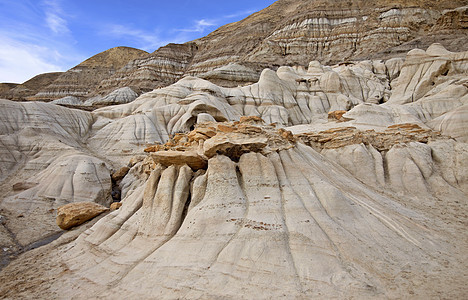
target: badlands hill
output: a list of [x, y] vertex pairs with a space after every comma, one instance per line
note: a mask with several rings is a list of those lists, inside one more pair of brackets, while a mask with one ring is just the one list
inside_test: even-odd
[[[168, 45], [149, 55], [133, 49], [115, 48], [80, 65], [80, 72], [63, 72], [52, 84], [58, 89], [40, 88], [46, 93], [64, 96], [63, 89], [83, 92], [49, 102], [0, 100], [0, 298], [118, 299], [277, 299], [368, 299], [433, 298], [466, 299], [468, 199], [468, 51], [459, 51], [466, 11], [461, 1], [377, 1], [370, 5], [355, 1], [296, 1], [280, 1], [240, 22], [224, 26], [203, 39], [182, 45]], [[84, 211], [82, 202], [101, 204], [99, 217], [66, 231], [57, 226], [59, 207], [69, 204]], [[358, 23], [360, 39], [353, 51], [344, 39]], [[438, 35], [443, 42], [412, 49], [402, 56], [400, 52], [418, 39], [422, 45]], [[213, 46], [240, 39], [244, 33], [245, 46], [230, 50]], [[291, 54], [283, 55], [275, 50], [285, 42]], [[94, 90], [85, 90], [82, 82], [91, 82], [94, 77]], [[136, 57], [125, 62], [128, 52]], [[160, 81], [164, 87], [153, 89]]]
[[[468, 149], [468, 52], [451, 53], [437, 43], [425, 50], [413, 49], [404, 59], [372, 60], [327, 66], [313, 60], [307, 68], [283, 66], [276, 71], [265, 69], [256, 84], [234, 88], [223, 88], [201, 78], [186, 77], [175, 84], [142, 95], [130, 103], [104, 107], [90, 112], [62, 107], [52, 103], [0, 101], [1, 205], [1, 239], [4, 263], [17, 252], [32, 249], [13, 261], [0, 272], [0, 295], [5, 298], [186, 298], [190, 299], [209, 298], [349, 298], [466, 298], [467, 250]], [[121, 201], [121, 208], [74, 229], [42, 248], [62, 232], [55, 223], [57, 208], [63, 204], [90, 200], [108, 207], [112, 201]]]
[[[198, 76], [219, 85], [230, 87], [255, 83], [264, 67], [275, 69], [281, 66], [301, 65], [306, 67], [310, 61], [317, 60], [324, 64], [331, 64], [356, 59], [386, 59], [403, 56], [413, 48], [426, 48], [436, 41], [451, 51], [468, 51], [466, 40], [468, 29], [468, 3], [462, 0], [442, 1], [415, 0], [409, 1], [392, 0], [380, 1], [311, 0], [305, 1], [279, 0], [267, 8], [252, 15], [241, 21], [223, 26], [205, 37], [185, 44], [170, 44], [159, 49], [150, 54], [134, 49], [119, 47], [101, 53], [66, 72], [54, 81], [37, 90], [32, 90], [26, 95], [13, 90], [0, 96], [7, 99], [55, 100], [67, 96], [90, 98], [99, 95], [103, 96], [123, 87], [132, 88], [135, 92], [148, 91], [174, 83], [186, 75]], [[105, 60], [114, 62], [107, 66], [100, 62], [109, 55], [114, 57]]]

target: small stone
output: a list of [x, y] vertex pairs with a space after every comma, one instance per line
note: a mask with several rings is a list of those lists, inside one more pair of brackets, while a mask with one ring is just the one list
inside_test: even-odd
[[348, 112], [345, 110], [338, 110], [334, 111], [330, 111], [328, 114], [328, 119], [331, 120], [344, 121], [343, 116], [343, 115]]
[[112, 211], [118, 210], [122, 205], [122, 203], [120, 202], [115, 202], [111, 204], [110, 209]]
[[117, 181], [123, 179], [130, 169], [129, 167], [125, 166], [116, 172], [112, 174], [112, 180]]

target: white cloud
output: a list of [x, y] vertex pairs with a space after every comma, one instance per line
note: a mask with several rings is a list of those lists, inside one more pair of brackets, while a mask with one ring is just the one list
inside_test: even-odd
[[147, 51], [157, 49], [165, 43], [158, 38], [157, 32], [148, 32], [140, 29], [136, 29], [131, 27], [117, 24], [113, 24], [111, 25], [107, 25], [103, 31], [101, 31], [101, 34], [104, 35], [119, 39], [128, 39], [138, 44], [140, 48]]
[[227, 19], [225, 20], [241, 17], [245, 17], [250, 15], [257, 11], [255, 10], [247, 10], [243, 11], [227, 15], [223, 16], [222, 19]]
[[67, 26], [67, 22], [64, 19], [57, 15], [52, 13], [47, 12], [46, 15], [46, 22], [48, 26], [53, 32], [57, 34], [62, 34], [70, 32]]
[[21, 83], [41, 73], [64, 71], [84, 60], [86, 56], [81, 54], [78, 50], [74, 48], [75, 41], [67, 26], [62, 10], [57, 1], [47, 0], [34, 5], [12, 1], [8, 2], [7, 10], [17, 12], [21, 16], [8, 15], [0, 21], [0, 82], [12, 82]]
[[65, 67], [54, 64], [48, 60], [50, 49], [36, 45], [21, 42], [5, 38], [6, 37], [0, 37], [0, 82], [10, 82], [21, 83], [31, 78], [36, 75], [43, 73], [55, 71], [63, 71]]
[[210, 20], [205, 19], [197, 20], [194, 21], [194, 25], [192, 27], [180, 29], [176, 29], [175, 31], [184, 32], [199, 33], [203, 33], [208, 29], [211, 27], [219, 26], [223, 24], [232, 19], [247, 16], [256, 11], [254, 10], [247, 10], [239, 12], [238, 12], [231, 14], [226, 15], [213, 19], [208, 19]]
[[56, 34], [66, 34], [70, 33], [67, 22], [65, 19], [65, 15], [61, 7], [60, 8], [60, 3], [56, 0], [47, 0], [43, 2], [45, 10], [45, 14], [46, 16], [45, 20], [47, 25], [50, 30]]
[[194, 26], [190, 28], [180, 29], [179, 29], [175, 31], [188, 32], [195, 32], [202, 33], [208, 28], [214, 26], [218, 26], [217, 21], [213, 20], [209, 20], [204, 19], [200, 20], [196, 20]]
[[134, 28], [128, 25], [114, 24], [110, 24], [103, 26], [103, 29], [99, 33], [104, 36], [109, 37], [113, 39], [119, 39], [122, 43], [129, 42], [134, 45], [138, 48], [150, 52], [155, 50], [160, 47], [168, 44], [169, 43], [182, 43], [186, 41], [182, 38], [178, 36], [173, 36], [170, 40], [166, 40], [161, 38], [158, 30], [148, 31]]

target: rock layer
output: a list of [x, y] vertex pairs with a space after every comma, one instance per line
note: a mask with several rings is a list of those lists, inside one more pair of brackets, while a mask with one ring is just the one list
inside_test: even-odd
[[86, 97], [98, 86], [101, 81], [107, 78], [126, 65], [128, 62], [148, 54], [145, 51], [127, 47], [117, 47], [105, 51], [90, 58], [64, 73], [59, 75], [51, 84], [44, 86], [33, 96], [28, 98], [28, 100], [43, 100], [48, 101], [58, 99], [67, 96]]
[[[110, 56], [104, 61], [113, 61], [112, 66], [106, 65], [99, 59], [91, 59], [66, 72], [34, 96], [35, 100], [53, 100], [67, 96], [92, 97], [98, 95], [105, 95], [119, 88], [126, 87], [145, 92], [175, 83], [185, 75], [200, 76], [220, 85], [231, 87], [255, 82], [264, 67], [275, 69], [283, 65], [300, 65], [305, 67], [312, 60], [317, 60], [324, 64], [331, 64], [350, 60], [402, 58], [412, 48], [426, 48], [434, 42], [441, 43], [451, 51], [466, 51], [466, 20], [467, 10], [466, 1], [428, 1], [422, 0], [402, 1], [398, 0], [365, 2], [356, 0], [351, 1], [337, 0], [333, 1], [311, 0], [305, 1], [279, 0], [269, 7], [238, 22], [223, 26], [203, 38], [183, 44], [169, 44], [147, 55], [144, 51], [129, 48], [119, 47], [100, 53], [96, 57]], [[4, 95], [10, 99], [17, 98], [16, 93]]]

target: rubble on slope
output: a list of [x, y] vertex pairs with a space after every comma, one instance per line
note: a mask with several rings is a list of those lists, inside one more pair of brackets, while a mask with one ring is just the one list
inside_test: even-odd
[[360, 130], [355, 127], [350, 127], [334, 128], [316, 133], [304, 133], [296, 135], [299, 140], [317, 150], [326, 149], [333, 149], [355, 144], [360, 144], [371, 145], [379, 151], [387, 151], [395, 145], [400, 144], [414, 142], [428, 143], [429, 141], [437, 139], [449, 139], [443, 136], [439, 132], [428, 129], [424, 129], [416, 124], [405, 123], [388, 126], [384, 131], [376, 131], [372, 129], [368, 130]]
[[287, 149], [294, 147], [295, 139], [290, 132], [282, 128], [277, 129], [275, 124], [266, 125], [260, 117], [241, 117], [240, 121], [216, 123], [217, 122], [209, 122], [198, 124], [194, 130], [188, 133], [177, 133], [165, 144], [147, 147], [144, 151], [150, 153], [155, 162], [166, 166], [171, 165], [181, 165], [188, 164], [193, 170], [206, 169], [208, 160], [218, 154], [226, 156], [237, 162], [242, 154], [250, 152], [254, 152], [261, 153], [265, 155], [272, 152]]

